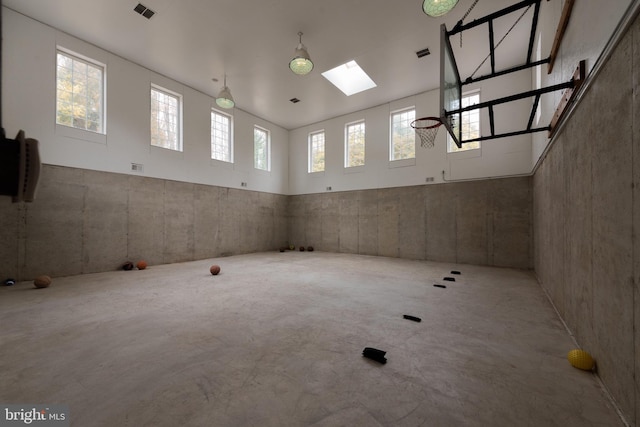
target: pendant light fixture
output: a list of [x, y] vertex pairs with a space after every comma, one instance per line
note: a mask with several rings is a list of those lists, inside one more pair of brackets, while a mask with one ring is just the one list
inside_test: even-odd
[[216, 104], [221, 107], [227, 109], [233, 108], [235, 105], [233, 98], [229, 89], [226, 84], [226, 73], [224, 79], [224, 85], [216, 98]]
[[438, 17], [444, 15], [450, 11], [455, 7], [459, 0], [424, 0], [422, 6], [424, 13], [432, 17]]
[[310, 58], [310, 57], [306, 48], [302, 43], [301, 39], [303, 34], [302, 32], [299, 32], [299, 43], [295, 51], [294, 58], [289, 62], [289, 67], [295, 74], [300, 75], [305, 75], [312, 71], [314, 65]]

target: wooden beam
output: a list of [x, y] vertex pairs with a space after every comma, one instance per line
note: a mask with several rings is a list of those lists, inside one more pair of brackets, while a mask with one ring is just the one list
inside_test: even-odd
[[565, 89], [563, 92], [562, 98], [559, 103], [554, 115], [549, 126], [549, 130], [548, 137], [551, 138], [556, 129], [559, 122], [564, 115], [568, 107], [571, 103], [578, 88], [584, 83], [585, 75], [585, 60], [581, 60], [574, 73], [572, 80], [574, 84], [573, 87]]
[[575, 0], [566, 0], [563, 9], [559, 24], [556, 33], [550, 55], [550, 61], [548, 67], [548, 75], [552, 72], [554, 64], [555, 59], [559, 50], [565, 31], [568, 25], [569, 20], [574, 3]]

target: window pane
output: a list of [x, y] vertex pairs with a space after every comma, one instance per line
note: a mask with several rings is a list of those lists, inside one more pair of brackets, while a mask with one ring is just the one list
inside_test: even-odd
[[346, 134], [346, 161], [345, 167], [351, 167], [365, 165], [365, 124], [363, 121], [358, 123], [347, 125]]
[[56, 80], [56, 94], [57, 100], [56, 123], [81, 129], [103, 133], [103, 90], [104, 68], [66, 53], [58, 52], [57, 57]]
[[[462, 112], [461, 117], [461, 124], [460, 122], [462, 140], [468, 140], [480, 137], [481, 136], [480, 127], [480, 109]], [[450, 135], [447, 135], [448, 147], [448, 152], [457, 152], [481, 148], [480, 147], [480, 141], [464, 143], [461, 149], [457, 147]], [[480, 94], [477, 93], [462, 96], [461, 103], [463, 108], [480, 103]]]
[[180, 135], [181, 118], [179, 113], [181, 99], [177, 96], [161, 90], [157, 88], [151, 88], [151, 145], [178, 151], [182, 151], [182, 145]]
[[211, 116], [211, 158], [222, 161], [232, 162], [231, 153], [232, 142], [231, 141], [231, 117], [212, 111]]
[[393, 113], [391, 117], [391, 124], [392, 128], [391, 135], [391, 141], [390, 160], [395, 160], [415, 158], [415, 132], [411, 125], [411, 124], [415, 119], [415, 110], [411, 109], [400, 112]]
[[318, 132], [310, 134], [309, 139], [309, 172], [319, 172], [325, 170], [325, 132]]
[[254, 127], [254, 168], [264, 170], [269, 170], [269, 144], [270, 144], [269, 140], [268, 131], [257, 127]]

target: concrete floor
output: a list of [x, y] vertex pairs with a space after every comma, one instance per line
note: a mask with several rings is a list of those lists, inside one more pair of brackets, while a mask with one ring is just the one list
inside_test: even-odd
[[[560, 426], [610, 426], [623, 425], [592, 374], [570, 367], [565, 354], [575, 346], [530, 272], [515, 270], [354, 255], [296, 252], [254, 254], [152, 267], [142, 271], [122, 271], [57, 278], [49, 289], [34, 289], [30, 281], [0, 289], [0, 403], [56, 403], [69, 405], [72, 426]], [[366, 345], [387, 351], [388, 364], [381, 365], [360, 356]], [[453, 268], [462, 272], [455, 283], [441, 281]], [[207, 270], [213, 262], [222, 266], [221, 275], [211, 276]], [[403, 313], [422, 317], [421, 324], [402, 319]], [[433, 287], [435, 283], [447, 285], [446, 289]]]

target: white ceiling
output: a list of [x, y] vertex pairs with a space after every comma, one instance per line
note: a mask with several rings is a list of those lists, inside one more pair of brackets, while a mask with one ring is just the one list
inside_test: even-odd
[[[438, 19], [429, 17], [422, 12], [420, 0], [141, 0], [142, 4], [157, 12], [149, 21], [133, 11], [139, 0], [2, 0], [5, 6], [100, 47], [212, 96], [221, 89], [224, 73], [238, 108], [285, 128], [292, 129], [371, 107], [436, 88], [439, 84], [439, 26], [444, 22], [450, 30], [470, 7], [474, 0], [461, 0], [452, 12]], [[321, 73], [354, 58], [377, 84], [377, 88], [347, 97], [322, 77]], [[488, 54], [488, 33], [484, 25], [463, 35], [463, 50], [459, 50], [459, 36], [452, 37], [461, 74], [468, 77]], [[498, 67], [524, 62], [532, 10], [497, 50], [507, 62], [498, 62]], [[297, 76], [287, 68], [298, 42], [298, 30], [304, 33], [303, 40], [316, 66], [308, 76]], [[515, 0], [480, 0], [464, 23], [469, 22], [519, 1]], [[495, 26], [496, 42], [504, 34], [522, 12], [502, 18]], [[431, 55], [418, 59], [414, 52], [429, 47]], [[288, 100], [295, 97], [302, 101], [295, 105]]]

